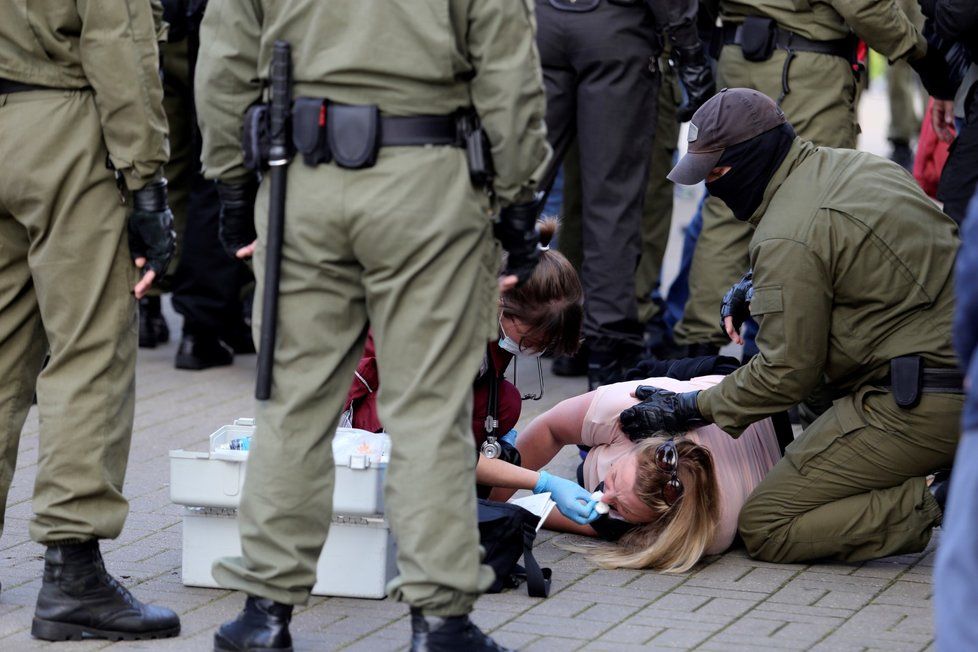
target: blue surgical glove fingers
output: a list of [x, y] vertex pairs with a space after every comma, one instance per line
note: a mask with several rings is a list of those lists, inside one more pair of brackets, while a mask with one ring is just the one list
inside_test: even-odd
[[499, 439], [515, 447], [518, 434], [517, 430], [512, 429]]

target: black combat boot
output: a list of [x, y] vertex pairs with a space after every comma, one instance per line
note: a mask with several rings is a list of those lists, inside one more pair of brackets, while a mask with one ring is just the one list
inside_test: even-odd
[[154, 348], [169, 341], [169, 329], [161, 311], [160, 296], [146, 296], [139, 300], [139, 328], [138, 335], [140, 348]]
[[589, 346], [588, 369], [588, 387], [590, 392], [601, 386], [624, 381], [628, 370], [632, 369], [639, 361], [643, 350], [641, 346], [623, 342], [602, 345], [594, 344]]
[[93, 540], [82, 543], [49, 546], [46, 551], [42, 586], [39, 593], [31, 631], [33, 637], [51, 641], [76, 640], [91, 638], [115, 640], [142, 640], [177, 636], [180, 631], [180, 619], [174, 612], [166, 608], [144, 604], [135, 598], [106, 571], [100, 552], [98, 542]]
[[181, 339], [175, 359], [175, 365], [176, 369], [195, 370], [201, 370], [213, 367], [230, 365], [234, 362], [232, 350], [215, 335], [194, 334], [185, 332]]
[[294, 606], [275, 602], [269, 599], [248, 596], [243, 610], [236, 619], [223, 624], [214, 637], [214, 652], [292, 652], [292, 641], [288, 628]]
[[563, 355], [555, 358], [552, 365], [551, 371], [554, 375], [564, 377], [574, 377], [587, 375], [588, 367], [588, 351], [586, 345], [582, 345], [578, 352], [572, 355]]
[[467, 615], [448, 617], [425, 616], [417, 609], [411, 608], [412, 631], [411, 652], [506, 652], [510, 649], [499, 645], [472, 623]]
[[908, 141], [901, 139], [890, 139], [892, 147], [889, 159], [898, 164], [912, 174], [914, 165], [914, 152]]

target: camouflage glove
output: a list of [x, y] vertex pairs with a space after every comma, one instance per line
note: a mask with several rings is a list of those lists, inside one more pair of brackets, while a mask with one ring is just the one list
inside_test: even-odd
[[662, 431], [672, 434], [677, 434], [705, 423], [696, 403], [697, 391], [676, 394], [667, 390], [645, 385], [636, 387], [635, 394], [642, 402], [622, 411], [619, 416], [620, 425], [624, 433], [633, 441], [639, 441]]
[[495, 236], [508, 253], [507, 265], [504, 274], [518, 276], [517, 286], [523, 284], [532, 274], [539, 259], [539, 236], [536, 230], [536, 223], [539, 210], [539, 201], [518, 204], [512, 204], [503, 208], [494, 227]]
[[241, 183], [231, 183], [217, 182], [217, 189], [221, 204], [219, 218], [219, 239], [224, 249], [231, 258], [237, 259], [237, 251], [253, 243], [257, 237], [254, 222], [254, 206], [258, 185], [254, 179]]
[[176, 250], [176, 236], [173, 226], [173, 216], [167, 204], [166, 179], [159, 179], [132, 193], [133, 209], [128, 221], [128, 237], [132, 259], [145, 258], [146, 263], [142, 270], [144, 275], [149, 270], [154, 271], [157, 280], [163, 276]]
[[749, 270], [737, 283], [732, 286], [724, 296], [721, 304], [720, 319], [720, 325], [721, 331], [726, 332], [725, 318], [729, 316], [733, 318], [734, 329], [739, 331], [744, 322], [750, 317], [749, 307], [754, 291], [752, 283], [752, 270]]

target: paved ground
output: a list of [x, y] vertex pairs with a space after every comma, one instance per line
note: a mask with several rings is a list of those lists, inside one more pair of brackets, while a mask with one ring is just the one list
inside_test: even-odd
[[[926, 552], [859, 565], [776, 565], [752, 561], [739, 549], [705, 561], [689, 573], [674, 576], [650, 572], [597, 570], [584, 556], [563, 548], [574, 538], [543, 532], [535, 549], [538, 560], [554, 569], [554, 587], [549, 600], [530, 599], [518, 590], [481, 599], [473, 618], [503, 643], [526, 650], [701, 649], [923, 650], [932, 648], [931, 573], [934, 542]], [[174, 346], [139, 353], [136, 425], [126, 487], [132, 510], [122, 538], [104, 545], [107, 566], [140, 597], [173, 607], [182, 615], [183, 633], [179, 640], [119, 645], [96, 641], [60, 645], [60, 649], [208, 650], [214, 628], [239, 610], [243, 597], [221, 590], [183, 587], [180, 580], [181, 510], [169, 501], [167, 450], [180, 448], [205, 450], [209, 433], [236, 417], [250, 415], [254, 358], [240, 358], [233, 367], [199, 373], [179, 372], [172, 368]], [[30, 416], [22, 438], [17, 474], [10, 494], [5, 531], [0, 541], [0, 650], [15, 651], [53, 647], [29, 638], [29, 627], [42, 566], [41, 547], [28, 540], [27, 530], [38, 443], [36, 414]], [[293, 628], [298, 650], [392, 650], [404, 648], [409, 629], [404, 606], [387, 601], [315, 598], [296, 613]], [[865, 147], [883, 153], [885, 119], [878, 90], [864, 104]], [[526, 418], [585, 387], [581, 379], [563, 380], [547, 376], [544, 400], [525, 405]], [[694, 199], [681, 195], [674, 232], [689, 219]], [[552, 467], [565, 474], [572, 468], [574, 453], [568, 450]], [[677, 256], [673, 246], [666, 268], [674, 270]], [[526, 366], [519, 377], [531, 377]]]

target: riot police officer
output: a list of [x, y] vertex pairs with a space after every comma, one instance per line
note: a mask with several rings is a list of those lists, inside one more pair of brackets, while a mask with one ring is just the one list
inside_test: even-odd
[[619, 380], [642, 353], [643, 327], [639, 320], [634, 278], [642, 249], [642, 210], [648, 179], [651, 145], [656, 123], [656, 108], [660, 79], [658, 57], [662, 49], [660, 31], [668, 39], [687, 97], [678, 111], [681, 122], [714, 93], [713, 76], [696, 28], [697, 4], [696, 0], [671, 0], [667, 2], [632, 0], [536, 0], [538, 23], [537, 39], [547, 91], [547, 136], [557, 152], [564, 152], [576, 135], [582, 197], [580, 227], [580, 240], [583, 244], [581, 275], [585, 293], [584, 335], [588, 353], [589, 387]]
[[[45, 0], [24, 5], [3, 0], [0, 9], [0, 135], [5, 154], [0, 160], [0, 397], [5, 415], [0, 424], [0, 505], [4, 505], [14, 471], [21, 432], [36, 388], [40, 425], [38, 468], [33, 497], [32, 539], [46, 546], [43, 578], [31, 631], [33, 636], [48, 640], [95, 638], [130, 640], [176, 636], [181, 626], [175, 612], [139, 602], [105, 570], [98, 541], [119, 536], [130, 508], [122, 492], [133, 426], [135, 385], [137, 298], [141, 298], [164, 273], [175, 246], [162, 169], [169, 153], [158, 68], [158, 28], [149, 2], [84, 4], [65, 0]], [[51, 358], [42, 372], [45, 353]]]
[[922, 550], [942, 517], [941, 505], [928, 487], [925, 476], [951, 464], [958, 436], [964, 392], [950, 338], [954, 300], [953, 267], [959, 242], [955, 225], [897, 164], [867, 153], [818, 146], [797, 136], [774, 101], [751, 89], [725, 89], [703, 106], [692, 119], [688, 152], [669, 175], [676, 182], [691, 185], [706, 179], [708, 190], [755, 230], [749, 249], [754, 281], [749, 313], [759, 322], [758, 355], [709, 390], [677, 394], [651, 388], [635, 392], [644, 402], [620, 413], [622, 428], [637, 439], [662, 430], [679, 431], [694, 423], [713, 422], [736, 438], [748, 424], [797, 404], [823, 382], [838, 399], [787, 448], [786, 454], [756, 489], [740, 514], [739, 529], [750, 555], [769, 562], [798, 562], [823, 558], [857, 561]]
[[[246, 256], [257, 227], [256, 270], [261, 292], [266, 259], [267, 181], [258, 190], [257, 225], [250, 221], [255, 179], [245, 166], [239, 139], [245, 110], [261, 100], [276, 40], [291, 42], [294, 53], [292, 136], [300, 154], [289, 166], [271, 398], [258, 404], [258, 435], [251, 450], [240, 510], [242, 557], [219, 560], [213, 574], [222, 585], [248, 593], [245, 610], [214, 636], [218, 650], [291, 649], [288, 625], [293, 605], [305, 603], [316, 580], [316, 564], [330, 525], [334, 473], [331, 442], [369, 323], [377, 345], [378, 368], [385, 384], [378, 397], [378, 412], [393, 440], [384, 507], [398, 542], [398, 575], [387, 588], [391, 596], [412, 606], [413, 650], [500, 650], [467, 618], [477, 598], [493, 581], [492, 569], [480, 564], [475, 502], [475, 453], [470, 430], [471, 388], [488, 340], [497, 337], [497, 276], [500, 260], [491, 222], [492, 198], [502, 207], [496, 231], [508, 251], [508, 280], [527, 278], [537, 262], [535, 187], [550, 158], [544, 121], [545, 99], [533, 31], [532, 4], [491, 0], [335, 1], [210, 0], [203, 23], [195, 94], [204, 141], [205, 176], [220, 180], [224, 243]], [[473, 113], [480, 117], [495, 167], [491, 196], [472, 181], [465, 153], [458, 133], [459, 119], [469, 124]]]

